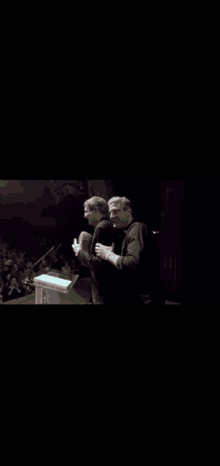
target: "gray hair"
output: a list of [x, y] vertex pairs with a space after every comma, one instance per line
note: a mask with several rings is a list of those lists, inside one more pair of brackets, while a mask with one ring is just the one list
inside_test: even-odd
[[120, 204], [124, 211], [127, 210], [131, 212], [131, 215], [133, 215], [133, 207], [131, 201], [125, 197], [124, 197], [114, 196], [116, 197], [112, 197], [108, 202], [108, 206], [109, 208], [111, 204]]
[[83, 205], [85, 209], [85, 207], [87, 207], [91, 210], [95, 210], [96, 208], [104, 217], [104, 215], [108, 215], [108, 206], [107, 201], [103, 198], [95, 196], [85, 201]]

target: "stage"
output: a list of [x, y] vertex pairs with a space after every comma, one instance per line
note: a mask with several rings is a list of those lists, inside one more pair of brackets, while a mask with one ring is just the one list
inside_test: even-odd
[[[66, 305], [87, 305], [91, 304], [91, 294], [90, 289], [91, 277], [83, 277], [85, 278], [80, 278], [75, 282], [73, 286], [67, 294], [63, 293], [58, 293], [59, 299], [59, 304]], [[22, 297], [7, 301], [2, 303], [4, 305], [35, 305], [35, 290], [32, 293]], [[141, 299], [146, 305], [151, 304], [151, 300], [149, 295], [141, 295]], [[180, 305], [180, 303], [168, 300], [165, 297], [165, 305]], [[58, 274], [62, 278], [65, 276], [61, 273]], [[56, 269], [50, 271], [57, 273]], [[44, 270], [38, 273], [40, 275]]]
[[[92, 280], [88, 277], [86, 278], [78, 279], [67, 295], [63, 293], [59, 293], [60, 304], [65, 305], [88, 305], [90, 300], [91, 293], [90, 292], [90, 280]], [[2, 303], [4, 305], [35, 305], [35, 292], [31, 293], [32, 294], [15, 299], [7, 301]]]
[[[68, 295], [63, 294], [59, 292], [60, 304], [65, 305], [90, 305], [90, 299], [91, 295], [90, 290], [90, 278], [83, 278], [78, 280], [77, 281], [73, 288], [69, 291]], [[26, 296], [2, 303], [4, 305], [35, 305], [35, 292], [34, 292]], [[142, 295], [142, 299], [145, 304], [150, 304], [149, 295]], [[165, 299], [165, 305], [180, 305], [180, 303], [174, 302]]]

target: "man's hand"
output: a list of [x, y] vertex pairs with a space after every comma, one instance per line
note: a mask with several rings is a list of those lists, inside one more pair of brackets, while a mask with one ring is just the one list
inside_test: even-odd
[[79, 244], [78, 245], [77, 240], [75, 237], [74, 241], [74, 245], [73, 243], [72, 246], [74, 252], [77, 257], [78, 255], [78, 253], [81, 248]]
[[104, 260], [106, 260], [109, 253], [110, 252], [112, 252], [113, 248], [113, 246], [107, 247], [109, 246], [105, 246], [99, 243], [96, 243], [95, 248], [95, 252], [97, 256]]

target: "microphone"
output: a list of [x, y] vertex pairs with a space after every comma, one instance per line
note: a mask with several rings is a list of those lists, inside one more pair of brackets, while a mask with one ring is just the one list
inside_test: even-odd
[[47, 272], [49, 272], [52, 262], [55, 257], [55, 255], [58, 249], [62, 244], [61, 242], [57, 247], [52, 255], [51, 261], [48, 268], [47, 267]]
[[29, 275], [30, 276], [26, 278], [23, 282], [23, 283], [27, 285], [32, 284], [33, 284], [32, 276], [33, 274], [33, 270], [35, 266], [47, 256], [50, 252], [54, 250], [55, 246], [54, 246], [41, 258], [31, 267], [31, 271]]

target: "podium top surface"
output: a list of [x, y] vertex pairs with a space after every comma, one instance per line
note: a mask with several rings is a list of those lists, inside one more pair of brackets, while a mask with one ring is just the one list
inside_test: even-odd
[[33, 280], [35, 284], [41, 286], [46, 287], [47, 285], [49, 286], [62, 288], [63, 290], [67, 290], [67, 289], [70, 285], [73, 282], [70, 280], [64, 279], [57, 277], [51, 276], [44, 274], [41, 275], [36, 277]]

